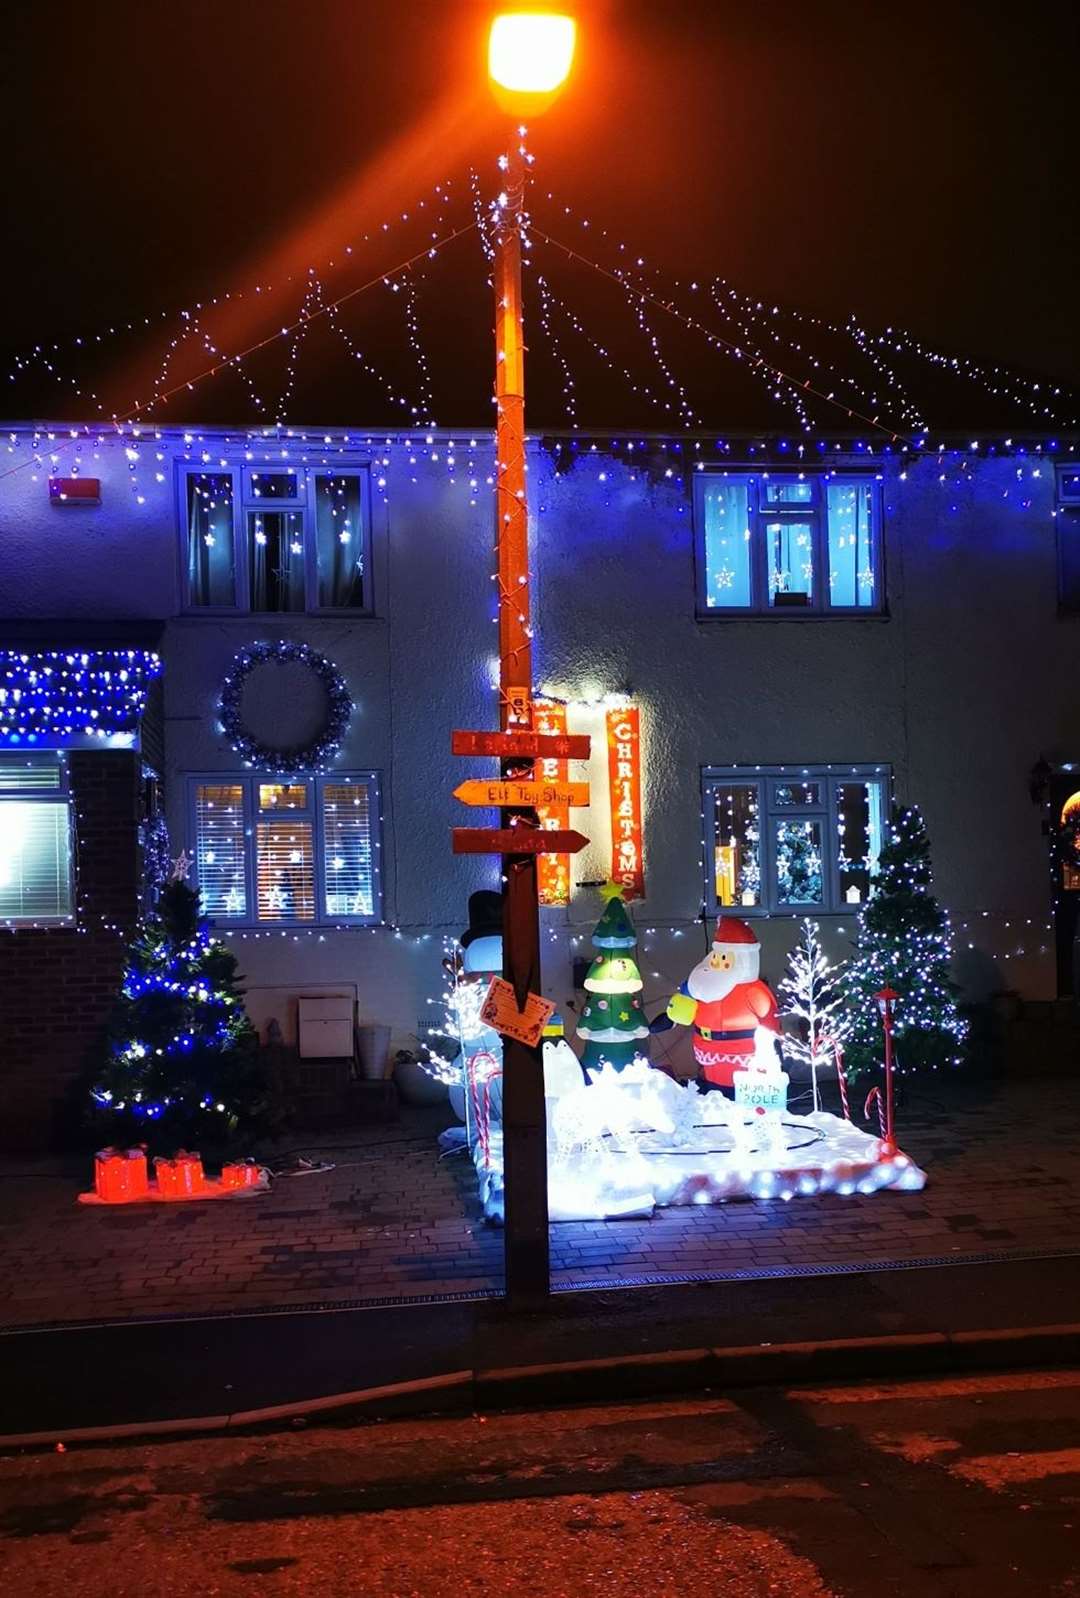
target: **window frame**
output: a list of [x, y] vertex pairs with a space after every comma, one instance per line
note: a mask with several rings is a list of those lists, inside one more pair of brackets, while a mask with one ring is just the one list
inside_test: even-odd
[[[879, 473], [866, 470], [825, 468], [819, 470], [782, 467], [770, 469], [710, 467], [693, 474], [693, 508], [695, 559], [696, 616], [698, 620], [772, 620], [875, 619], [887, 616], [882, 481]], [[829, 596], [828, 525], [828, 486], [870, 488], [876, 600], [869, 606], [844, 606], [833, 604]], [[749, 572], [751, 599], [750, 605], [710, 605], [705, 523], [705, 494], [710, 481], [744, 481], [747, 489], [747, 518], [750, 530]], [[772, 523], [811, 521], [814, 580], [811, 602], [804, 606], [777, 606], [769, 602], [769, 553], [766, 528]], [[765, 483], [808, 482], [812, 489], [810, 501], [768, 505], [760, 488]]]
[[1073, 618], [1080, 615], [1080, 594], [1075, 583], [1067, 583], [1066, 562], [1066, 528], [1073, 528], [1076, 540], [1080, 541], [1080, 487], [1066, 486], [1066, 478], [1080, 479], [1080, 469], [1076, 465], [1058, 466], [1055, 473], [1055, 558], [1057, 589], [1057, 616]]
[[75, 827], [75, 809], [66, 754], [63, 749], [51, 749], [38, 745], [33, 748], [16, 749], [8, 747], [0, 751], [0, 764], [6, 756], [12, 762], [36, 754], [55, 755], [59, 769], [59, 783], [50, 788], [0, 790], [0, 806], [6, 803], [64, 804], [67, 816], [68, 870], [70, 913], [57, 915], [9, 916], [0, 915], [0, 927], [13, 931], [55, 928], [75, 928], [78, 924], [78, 910], [77, 835]]
[[[221, 934], [231, 930], [267, 933], [344, 927], [381, 925], [384, 921], [381, 860], [382, 840], [381, 784], [377, 770], [280, 773], [245, 770], [185, 772], [185, 817], [192, 844], [194, 886], [198, 886], [198, 840], [197, 791], [200, 785], [233, 786], [242, 789], [246, 912], [235, 917], [217, 913], [207, 918]], [[371, 828], [373, 907], [371, 915], [330, 915], [323, 912], [326, 892], [323, 792], [326, 785], [334, 786], [360, 782], [368, 788]], [[258, 860], [257, 825], [277, 814], [291, 814], [312, 825], [312, 857], [316, 915], [309, 919], [283, 916], [272, 921], [258, 919]], [[257, 790], [260, 785], [283, 785], [305, 783], [309, 790], [309, 803], [301, 809], [277, 812], [260, 810]]]
[[[740, 918], [793, 919], [856, 915], [866, 900], [855, 906], [841, 899], [837, 789], [843, 785], [876, 779], [882, 787], [883, 847], [892, 804], [892, 769], [887, 763], [795, 765], [705, 766], [701, 772], [705, 912], [712, 919], [729, 913]], [[721, 905], [717, 897], [713, 864], [715, 789], [736, 785], [757, 786], [761, 902], [756, 905]], [[779, 905], [776, 890], [773, 821], [780, 817], [823, 821], [826, 852], [823, 868], [824, 900], [822, 904]], [[777, 806], [774, 797], [776, 787], [803, 781], [819, 783], [825, 791], [819, 803], [813, 805]]]
[[[291, 619], [299, 616], [354, 617], [374, 615], [371, 460], [367, 457], [354, 457], [329, 465], [305, 463], [301, 465], [271, 461], [258, 463], [225, 455], [213, 461], [176, 460], [176, 510], [182, 614], [194, 616], [252, 616]], [[365, 603], [361, 606], [321, 606], [316, 603], [318, 592], [317, 503], [314, 479], [324, 476], [356, 477], [360, 482]], [[232, 490], [234, 567], [232, 605], [206, 605], [193, 602], [189, 573], [187, 481], [191, 475], [231, 477]], [[249, 603], [248, 516], [253, 513], [271, 514], [275, 512], [300, 512], [304, 521], [304, 608], [296, 611], [256, 610]], [[294, 497], [257, 498], [252, 487], [253, 477], [291, 474], [298, 478], [298, 492]]]

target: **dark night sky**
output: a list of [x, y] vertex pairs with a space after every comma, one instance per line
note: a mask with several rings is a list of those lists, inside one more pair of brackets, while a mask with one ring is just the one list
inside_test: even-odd
[[[560, 104], [532, 131], [539, 183], [592, 219], [590, 249], [615, 260], [597, 232], [605, 226], [665, 271], [683, 278], [721, 275], [754, 294], [836, 319], [855, 309], [869, 325], [896, 322], [947, 349], [1080, 385], [1076, 97], [1080, 35], [1076, 0], [1033, 0], [1024, 6], [838, 3], [593, 3], [576, 8], [583, 23], [579, 68]], [[0, 347], [8, 357], [39, 340], [64, 339], [303, 267], [412, 203], [436, 181], [478, 167], [489, 193], [502, 126], [483, 85], [482, 38], [488, 7], [446, 0], [177, 0], [169, 6], [114, 0], [94, 9], [70, 0], [14, 0], [2, 70], [7, 219]], [[417, 305], [442, 423], [481, 423], [489, 413], [483, 259], [472, 237], [456, 242], [419, 285]], [[289, 417], [302, 421], [383, 422], [389, 414], [377, 387], [362, 381], [321, 329], [302, 352]], [[666, 345], [704, 423], [733, 425], [785, 417], [719, 358], [676, 329]], [[620, 299], [554, 260], [549, 273], [589, 325], [647, 383], [660, 376]], [[152, 335], [107, 340], [90, 364], [61, 353], [59, 367], [91, 377], [111, 410], [142, 394], [163, 350], [161, 323]], [[413, 379], [396, 304], [380, 286], [341, 313], [351, 334], [405, 384]], [[654, 411], [636, 413], [564, 326], [585, 423], [662, 424]], [[423, 241], [414, 219], [326, 276], [335, 295], [391, 264]], [[296, 286], [211, 326], [228, 349], [275, 329], [299, 303]], [[8, 385], [7, 416], [92, 414], [43, 374]], [[174, 402], [163, 419], [252, 420], [241, 386], [226, 375], [202, 398]], [[543, 353], [533, 310], [530, 412], [535, 424], [563, 422], [556, 369]], [[957, 385], [931, 394], [941, 426], [978, 420], [980, 402]], [[283, 383], [281, 343], [251, 369], [271, 397]], [[537, 195], [536, 217], [567, 237], [582, 238]]]

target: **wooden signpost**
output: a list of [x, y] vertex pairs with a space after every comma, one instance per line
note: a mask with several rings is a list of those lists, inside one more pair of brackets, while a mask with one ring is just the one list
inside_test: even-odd
[[454, 789], [454, 797], [471, 806], [507, 808], [532, 808], [552, 806], [584, 807], [589, 804], [589, 784], [585, 782], [561, 782], [542, 780], [500, 780], [470, 779]]
[[[498, 569], [503, 592], [514, 592], [514, 606], [500, 605], [500, 649], [501, 731], [453, 730], [452, 753], [500, 760], [499, 780], [463, 782], [454, 792], [464, 803], [500, 808], [503, 827], [452, 829], [454, 854], [494, 853], [502, 856], [504, 970], [489, 991], [484, 1007], [504, 1039], [502, 1100], [507, 1292], [512, 1303], [536, 1304], [549, 1293], [548, 1224], [544, 1079], [540, 1032], [550, 1003], [541, 997], [538, 861], [542, 858], [579, 852], [589, 841], [574, 830], [531, 825], [532, 818], [512, 824], [520, 812], [552, 811], [547, 795], [587, 804], [588, 785], [559, 780], [532, 781], [536, 762], [589, 758], [589, 736], [535, 732], [519, 724], [531, 714], [531, 660], [529, 636], [520, 619], [527, 611], [527, 531], [524, 484], [507, 499], [513, 472], [504, 472], [497, 483]], [[500, 387], [498, 452], [511, 448], [503, 432], [514, 411]], [[507, 376], [507, 368], [500, 363], [497, 388]]]
[[583, 835], [573, 830], [550, 830], [521, 825], [507, 828], [452, 828], [452, 846], [454, 854], [538, 855], [542, 854], [577, 853], [590, 841]]

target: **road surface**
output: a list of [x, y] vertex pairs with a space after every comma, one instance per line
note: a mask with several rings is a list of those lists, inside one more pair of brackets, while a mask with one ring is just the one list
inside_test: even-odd
[[1057, 1598], [1080, 1593], [1080, 1370], [715, 1393], [684, 1399], [501, 1415], [300, 1428], [281, 1433], [6, 1456], [0, 1460], [0, 1572], [7, 1592], [73, 1598], [171, 1598], [175, 1594], [309, 1594], [393, 1598], [526, 1594], [533, 1598], [893, 1598]]

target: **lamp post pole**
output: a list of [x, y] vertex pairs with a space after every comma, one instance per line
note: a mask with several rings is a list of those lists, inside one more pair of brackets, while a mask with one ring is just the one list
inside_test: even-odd
[[[532, 675], [527, 490], [525, 450], [524, 347], [522, 316], [522, 238], [526, 168], [520, 130], [502, 164], [504, 181], [494, 238], [496, 450], [496, 572], [499, 599], [500, 725], [502, 730], [532, 726]], [[520, 1304], [544, 1299], [549, 1291], [549, 1257], [546, 1138], [542, 1048], [505, 1038], [502, 1118], [504, 1174], [506, 1292], [511, 1301]], [[541, 992], [537, 855], [504, 856], [504, 978], [513, 985], [520, 1010], [529, 992]], [[520, 775], [520, 762], [503, 761], [502, 776]], [[509, 825], [521, 812], [503, 811], [502, 826]]]

